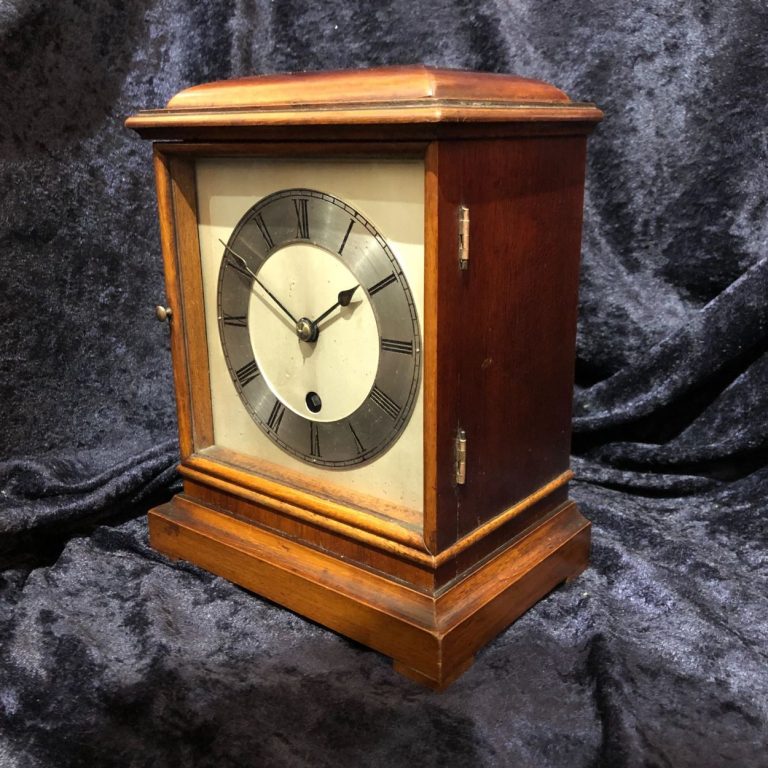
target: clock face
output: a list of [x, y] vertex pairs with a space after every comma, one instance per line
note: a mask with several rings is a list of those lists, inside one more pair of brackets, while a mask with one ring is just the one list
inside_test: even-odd
[[218, 329], [231, 380], [251, 418], [273, 443], [303, 462], [326, 467], [350, 467], [372, 461], [394, 443], [409, 421], [420, 388], [420, 335], [416, 304], [403, 271], [385, 237], [359, 211], [336, 195], [314, 189], [291, 188], [278, 190], [258, 201], [241, 217], [222, 249], [217, 288]]
[[202, 157], [195, 161], [197, 215], [210, 390], [212, 441], [199, 449], [226, 463], [366, 510], [371, 509], [418, 529], [423, 523], [424, 475], [423, 359], [424, 298], [425, 166], [422, 158], [356, 157], [236, 157]]

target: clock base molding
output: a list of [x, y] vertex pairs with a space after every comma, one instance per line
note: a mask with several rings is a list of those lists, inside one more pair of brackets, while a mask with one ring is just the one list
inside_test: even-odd
[[396, 671], [434, 689], [444, 689], [470, 666], [477, 651], [556, 586], [576, 576], [588, 565], [591, 526], [571, 500], [561, 504], [552, 514], [513, 540], [506, 548], [493, 554], [467, 574], [435, 592], [419, 589], [344, 561], [333, 556], [204, 505], [181, 495], [148, 513], [151, 546], [173, 558], [187, 560], [394, 659]]

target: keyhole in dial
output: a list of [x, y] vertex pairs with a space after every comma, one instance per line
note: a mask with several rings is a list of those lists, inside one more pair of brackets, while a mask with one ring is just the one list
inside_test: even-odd
[[321, 410], [322, 406], [322, 401], [318, 394], [313, 391], [309, 391], [305, 397], [307, 408], [313, 413], [317, 413]]

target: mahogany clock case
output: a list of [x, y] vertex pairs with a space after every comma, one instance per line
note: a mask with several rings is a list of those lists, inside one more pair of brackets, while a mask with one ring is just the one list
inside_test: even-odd
[[[127, 122], [146, 137], [171, 140], [154, 144], [179, 417], [184, 494], [149, 516], [153, 544], [165, 552], [199, 564], [393, 656], [404, 672], [433, 685], [444, 686], [470, 663], [475, 650], [548, 591], [587, 566], [590, 527], [568, 499], [570, 425], [586, 136], [601, 113], [591, 105], [571, 103], [559, 90], [537, 81], [412, 67], [252, 79], [195, 88], [176, 96], [164, 111], [142, 113]], [[358, 159], [419, 160], [424, 175], [423, 424], [423, 513], [417, 515], [343, 491], [329, 471], [318, 479], [218, 445], [213, 424], [208, 345], [218, 342], [207, 333], [200, 265], [198, 163], [221, 157], [247, 162], [259, 157], [346, 162]], [[457, 429], [467, 436], [465, 479], [457, 481]], [[459, 239], [466, 240], [468, 263], [460, 265]], [[472, 217], [468, 232], [460, 232], [460, 215]], [[310, 93], [311, 109], [295, 102]], [[276, 134], [290, 134], [291, 142], [275, 141]]]

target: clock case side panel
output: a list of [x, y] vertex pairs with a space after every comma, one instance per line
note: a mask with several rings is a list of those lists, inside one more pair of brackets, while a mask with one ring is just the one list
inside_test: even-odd
[[[435, 388], [435, 480], [431, 528], [438, 559], [445, 562], [439, 582], [462, 575], [495, 550], [526, 533], [567, 505], [588, 526], [568, 498], [571, 422], [586, 135], [512, 137], [503, 139], [436, 142], [430, 157], [435, 182], [437, 234]], [[459, 208], [466, 207], [469, 217], [469, 261], [465, 270], [458, 264]], [[465, 431], [467, 452], [465, 484], [456, 482], [456, 439], [459, 428]]]
[[172, 313], [170, 319], [170, 338], [178, 419], [180, 450], [182, 463], [197, 451], [213, 444], [213, 426], [202, 281], [199, 252], [195, 172], [194, 161], [190, 158], [166, 153], [162, 145], [154, 145], [154, 161], [167, 300]]

